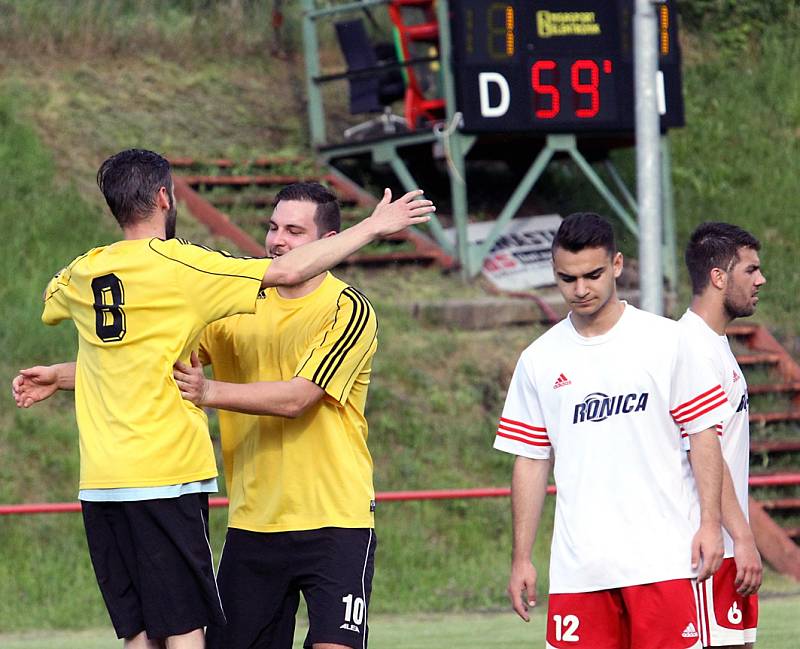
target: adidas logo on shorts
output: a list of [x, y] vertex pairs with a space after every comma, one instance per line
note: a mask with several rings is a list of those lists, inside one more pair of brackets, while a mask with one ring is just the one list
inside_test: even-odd
[[344, 623], [338, 628], [342, 629], [352, 631], [356, 633], [360, 633], [358, 626], [354, 624], [348, 623]]
[[691, 621], [683, 631], [681, 635], [685, 638], [697, 638], [698, 634], [694, 625]]

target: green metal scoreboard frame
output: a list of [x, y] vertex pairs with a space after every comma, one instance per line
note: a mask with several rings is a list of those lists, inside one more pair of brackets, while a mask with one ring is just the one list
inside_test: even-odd
[[[458, 109], [463, 115], [462, 133], [571, 133], [580, 136], [621, 135], [634, 130], [633, 0], [451, 0], [452, 68]], [[662, 131], [684, 125], [679, 45], [674, 0], [654, 3], [658, 24], [658, 64], [657, 92]]]

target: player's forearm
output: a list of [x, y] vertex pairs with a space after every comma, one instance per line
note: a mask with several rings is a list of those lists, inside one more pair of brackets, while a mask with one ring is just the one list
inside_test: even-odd
[[358, 250], [375, 239], [378, 234], [370, 219], [366, 219], [333, 236], [308, 243], [293, 249], [277, 258], [270, 265], [262, 280], [262, 287], [293, 285], [303, 282], [333, 267]]
[[56, 373], [57, 378], [56, 382], [58, 389], [65, 390], [75, 390], [76, 362], [67, 362], [65, 363], [56, 364], [52, 366]]
[[723, 460], [723, 466], [721, 500], [721, 506], [722, 524], [735, 543], [740, 543], [752, 539], [752, 532], [739, 503], [735, 490], [728, 465]]
[[255, 415], [270, 415], [291, 418], [298, 417], [322, 398], [324, 391], [306, 379], [296, 377], [289, 381], [261, 382], [245, 384], [229, 383], [211, 380], [207, 381], [205, 394], [202, 400], [203, 405], [220, 409]]
[[513, 532], [512, 562], [521, 561], [530, 561], [532, 548], [535, 540], [542, 513], [551, 461], [547, 459], [531, 459], [517, 456], [513, 469], [511, 491]]
[[701, 510], [701, 524], [721, 525], [721, 502], [723, 462], [720, 446], [716, 432], [712, 427], [699, 433], [694, 434], [689, 437], [691, 452], [691, 463], [697, 487]]

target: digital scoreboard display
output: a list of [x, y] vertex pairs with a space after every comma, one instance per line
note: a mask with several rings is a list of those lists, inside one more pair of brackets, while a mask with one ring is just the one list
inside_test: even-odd
[[[453, 42], [453, 65], [458, 107], [464, 117], [463, 132], [623, 133], [634, 131], [633, 0], [514, 0], [503, 2], [484, 0], [450, 0]], [[662, 130], [684, 124], [676, 14], [673, 0], [653, 5], [658, 21], [659, 71], [656, 79]]]

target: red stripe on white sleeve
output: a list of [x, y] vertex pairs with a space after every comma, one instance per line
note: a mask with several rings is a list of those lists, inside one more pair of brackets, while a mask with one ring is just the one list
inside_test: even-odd
[[541, 435], [530, 433], [526, 431], [519, 428], [514, 427], [505, 425], [501, 422], [498, 427], [498, 431], [499, 430], [523, 436], [531, 439], [538, 440], [549, 441], [549, 437], [546, 435]]
[[676, 422], [684, 424], [690, 422], [707, 413], [712, 411], [728, 402], [726, 397], [723, 393], [723, 395], [709, 399], [696, 407], [700, 407], [710, 403], [711, 404], [703, 409], [696, 412], [691, 412], [691, 415], [679, 420], [676, 418]]
[[[709, 411], [708, 405], [721, 399], [727, 401], [727, 397], [719, 384], [713, 390], [708, 391], [686, 403], [670, 411], [673, 418], [679, 424], [691, 421], [701, 414]], [[700, 409], [703, 413], [699, 413]], [[720, 404], [715, 404], [715, 407]]]
[[550, 447], [551, 445], [549, 441], [535, 441], [521, 437], [516, 436], [505, 433], [500, 430], [497, 431], [497, 436], [508, 439], [525, 443], [532, 446], [543, 447]]
[[680, 404], [669, 412], [674, 415], [679, 411], [710, 395], [718, 390], [722, 390], [721, 385], [718, 385], [707, 391], [682, 404]]
[[538, 432], [545, 432], [548, 430], [544, 427], [537, 427], [521, 422], [501, 417], [500, 416], [500, 422], [502, 423], [520, 427], [533, 431]]

